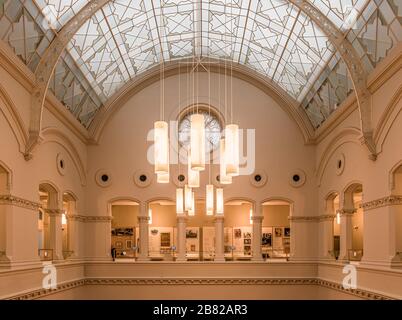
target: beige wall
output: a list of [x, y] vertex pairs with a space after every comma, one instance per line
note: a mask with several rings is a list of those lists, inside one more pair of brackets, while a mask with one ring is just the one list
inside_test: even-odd
[[263, 226], [269, 227], [270, 226], [275, 226], [288, 227], [290, 226], [289, 219], [288, 219], [290, 215], [290, 206], [288, 205], [264, 205], [263, 208], [263, 214], [264, 218], [263, 222]]
[[112, 224], [112, 228], [125, 227], [134, 227], [138, 226], [138, 220], [139, 206], [137, 205], [112, 205], [112, 217], [113, 215]]

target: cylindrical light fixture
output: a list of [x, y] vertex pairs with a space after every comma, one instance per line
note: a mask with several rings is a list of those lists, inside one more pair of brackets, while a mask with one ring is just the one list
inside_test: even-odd
[[240, 159], [239, 152], [239, 129], [238, 125], [232, 124], [226, 126], [225, 131], [225, 156], [226, 174], [230, 176], [239, 176], [239, 157]]
[[207, 185], [206, 188], [206, 214], [209, 216], [213, 215], [214, 211], [214, 186], [212, 185]]
[[220, 171], [219, 180], [220, 184], [224, 185], [231, 184], [232, 182], [232, 176], [227, 175], [226, 172], [226, 168], [225, 149], [225, 139], [221, 139], [220, 142]]
[[184, 193], [185, 203], [185, 209], [186, 211], [191, 210], [192, 202], [192, 189], [187, 185], [185, 185]]
[[157, 183], [164, 184], [168, 184], [170, 179], [170, 177], [169, 172], [165, 173], [158, 173], [157, 176]]
[[190, 119], [191, 123], [191, 169], [197, 171], [201, 171], [205, 170], [205, 132], [204, 115], [200, 114], [193, 114]]
[[184, 214], [184, 205], [183, 207], [184, 201], [184, 192], [182, 188], [177, 188], [176, 191], [176, 213], [179, 214]]
[[189, 151], [188, 156], [188, 184], [190, 188], [198, 188], [200, 185], [200, 171], [193, 170], [191, 167], [191, 155]]
[[336, 222], [339, 226], [341, 223], [341, 219], [340, 214], [338, 211], [336, 214]]
[[217, 188], [216, 191], [216, 213], [220, 215], [223, 215], [224, 213], [224, 206], [223, 189], [221, 188]]
[[150, 224], [152, 224], [153, 217], [152, 214], [152, 209], [150, 208], [149, 207], [148, 212], [149, 219], [148, 222]]
[[250, 223], [252, 226], [253, 222], [253, 218], [252, 220], [253, 214], [253, 210], [251, 207], [249, 215], [250, 217]]
[[191, 207], [188, 211], [188, 215], [191, 216], [195, 216], [195, 193], [193, 192], [191, 192], [192, 198], [191, 203]]
[[167, 174], [169, 170], [169, 148], [168, 127], [168, 123], [163, 121], [158, 121], [154, 123], [154, 149], [155, 173], [160, 174]]

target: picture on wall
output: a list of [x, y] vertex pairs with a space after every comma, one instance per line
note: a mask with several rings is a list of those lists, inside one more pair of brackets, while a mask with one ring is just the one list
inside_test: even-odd
[[251, 232], [244, 232], [244, 238], [247, 239], [251, 239]]
[[191, 239], [198, 238], [198, 232], [197, 230], [189, 229], [187, 230], [186, 231], [186, 238]]
[[122, 241], [116, 241], [115, 244], [115, 248], [118, 249], [122, 249], [123, 248], [123, 244]]
[[282, 228], [275, 228], [275, 237], [282, 237]]
[[285, 227], [284, 230], [284, 236], [286, 237], [290, 237], [290, 227]]
[[115, 228], [113, 229], [112, 230], [112, 235], [115, 236], [133, 236], [134, 234], [134, 228]]
[[244, 239], [244, 244], [246, 245], [250, 245], [251, 243], [251, 239]]
[[225, 245], [224, 248], [224, 253], [231, 253], [232, 251], [232, 246], [228, 245]]
[[262, 236], [262, 244], [263, 246], [267, 246], [271, 247], [272, 245], [272, 234], [270, 233], [263, 233]]
[[289, 246], [290, 246], [290, 238], [283, 238], [283, 245], [284, 247]]
[[244, 255], [251, 255], [251, 246], [244, 246]]
[[133, 248], [133, 244], [132, 240], [126, 240], [126, 249], [132, 249]]
[[234, 236], [236, 239], [241, 238], [242, 233], [241, 229], [234, 229]]
[[160, 246], [163, 247], [170, 247], [170, 233], [162, 233], [160, 234], [161, 238], [161, 242]]
[[197, 251], [196, 250], [196, 246], [195, 245], [191, 245], [190, 247], [190, 251], [193, 252]]

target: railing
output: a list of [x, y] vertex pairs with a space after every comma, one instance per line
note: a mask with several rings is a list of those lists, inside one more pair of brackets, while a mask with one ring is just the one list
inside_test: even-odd
[[39, 249], [38, 252], [39, 257], [41, 261], [52, 261], [53, 259], [53, 249]]
[[349, 261], [361, 261], [363, 254], [363, 250], [361, 249], [350, 249], [352, 250], [348, 250], [348, 255]]

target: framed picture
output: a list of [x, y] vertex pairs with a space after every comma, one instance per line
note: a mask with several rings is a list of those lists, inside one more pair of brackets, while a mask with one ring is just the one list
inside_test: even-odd
[[198, 230], [189, 229], [187, 230], [186, 231], [186, 238], [198, 238]]
[[123, 242], [121, 241], [116, 241], [115, 244], [115, 248], [118, 249], [122, 249], [123, 247]]
[[247, 239], [251, 239], [251, 232], [245, 232], [244, 234], [244, 238]]
[[290, 227], [285, 227], [284, 230], [284, 236], [286, 237], [290, 237]]
[[162, 233], [160, 234], [161, 238], [161, 247], [170, 247], [170, 233]]
[[275, 237], [282, 237], [282, 228], [275, 228]]
[[244, 255], [251, 255], [251, 246], [244, 246]]
[[195, 245], [191, 245], [190, 247], [190, 251], [193, 252], [197, 251], [196, 250], [196, 246]]
[[244, 244], [246, 245], [250, 245], [251, 243], [251, 239], [244, 239]]
[[272, 234], [270, 233], [263, 233], [262, 236], [262, 245], [265, 246], [270, 246], [268, 247], [272, 246]]
[[241, 229], [234, 229], [234, 237], [237, 238], [241, 238], [242, 233], [241, 230]]
[[126, 249], [132, 249], [133, 245], [133, 241], [131, 240], [126, 240]]
[[283, 238], [283, 246], [285, 247], [289, 247], [290, 245], [290, 238]]

